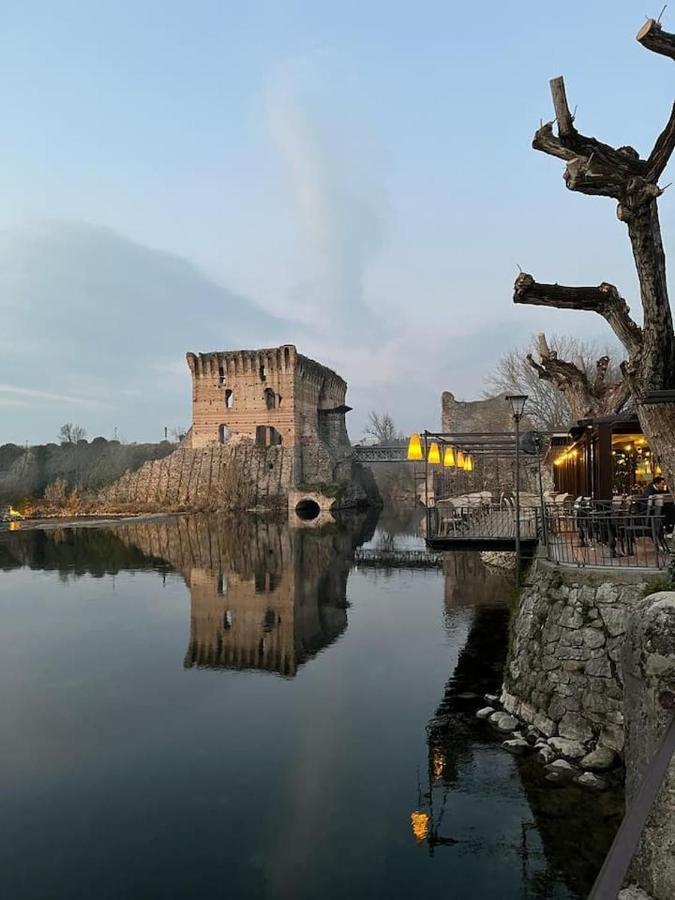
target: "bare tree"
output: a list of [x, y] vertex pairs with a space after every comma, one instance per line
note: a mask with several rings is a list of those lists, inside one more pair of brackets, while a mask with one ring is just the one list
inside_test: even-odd
[[583, 341], [573, 336], [553, 335], [549, 343], [543, 334], [532, 338], [529, 345], [522, 349], [513, 349], [502, 356], [495, 369], [486, 379], [491, 392], [528, 394], [528, 415], [534, 427], [549, 431], [565, 430], [577, 419], [589, 416], [609, 414], [624, 405], [628, 392], [614, 349], [599, 348], [595, 342]]
[[86, 438], [86, 430], [80, 425], [70, 423], [66, 423], [59, 430], [58, 438], [61, 444], [77, 444], [79, 440], [82, 440]]
[[364, 437], [373, 438], [379, 443], [386, 443], [400, 439], [402, 436], [395, 424], [390, 414], [386, 412], [379, 414], [375, 411], [371, 410], [368, 417], [368, 421], [364, 429]]
[[[666, 125], [645, 160], [631, 146], [613, 147], [577, 131], [567, 100], [563, 77], [557, 77], [550, 82], [555, 118], [535, 131], [533, 148], [563, 160], [566, 165], [564, 180], [569, 190], [590, 195], [611, 197], [617, 201], [617, 216], [627, 227], [640, 287], [643, 318], [642, 328], [630, 317], [628, 305], [614, 285], [604, 282], [597, 286], [573, 287], [536, 282], [532, 275], [523, 273], [516, 279], [514, 302], [570, 309], [593, 310], [604, 317], [623, 345], [628, 356], [623, 368], [644, 431], [671, 481], [675, 479], [675, 403], [669, 401], [669, 392], [675, 388], [675, 338], [667, 287], [665, 259], [656, 199], [664, 192], [658, 183], [675, 147], [675, 103]], [[675, 35], [664, 32], [658, 21], [651, 19], [638, 31], [637, 40], [648, 49], [675, 59]]]

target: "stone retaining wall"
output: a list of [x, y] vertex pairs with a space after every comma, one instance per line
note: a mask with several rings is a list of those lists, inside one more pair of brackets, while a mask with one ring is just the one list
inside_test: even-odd
[[648, 585], [655, 575], [625, 570], [587, 570], [558, 567], [543, 560], [536, 560], [521, 595], [513, 624], [505, 673], [502, 701], [504, 707], [548, 736], [554, 735], [591, 745], [602, 745], [622, 754], [624, 743], [623, 680], [621, 658], [628, 616], [649, 590]]
[[[98, 494], [95, 505], [100, 511], [236, 510], [286, 508], [290, 491], [296, 480], [299, 467], [299, 449], [280, 446], [261, 447], [249, 440], [237, 439], [196, 449], [183, 444], [170, 456], [146, 463], [137, 471], [129, 471]], [[352, 459], [330, 464], [330, 456], [322, 445], [302, 447], [303, 480], [320, 493], [328, 493], [335, 507], [349, 507], [379, 501], [379, 495], [371, 473]]]

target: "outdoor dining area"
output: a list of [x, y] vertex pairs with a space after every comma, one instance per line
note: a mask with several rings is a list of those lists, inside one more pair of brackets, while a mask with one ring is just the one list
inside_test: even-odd
[[514, 549], [518, 555], [539, 543], [550, 560], [563, 565], [665, 568], [669, 564], [675, 523], [675, 502], [660, 474], [660, 468], [635, 417], [628, 414], [578, 422], [567, 434], [513, 433], [413, 433], [408, 444], [408, 460], [424, 462], [422, 502], [426, 508], [426, 542], [436, 550], [464, 547]]

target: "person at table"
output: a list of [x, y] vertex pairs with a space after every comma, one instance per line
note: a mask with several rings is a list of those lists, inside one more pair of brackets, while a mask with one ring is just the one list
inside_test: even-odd
[[664, 477], [659, 475], [655, 477], [645, 489], [642, 494], [642, 499], [647, 499], [655, 495], [668, 493], [667, 485]]
[[[650, 497], [670, 495], [664, 476], [656, 476], [643, 492], [642, 498], [646, 505]], [[664, 525], [667, 533], [672, 533], [675, 527], [675, 505], [670, 497], [671, 502], [663, 504], [660, 510], [663, 516]]]

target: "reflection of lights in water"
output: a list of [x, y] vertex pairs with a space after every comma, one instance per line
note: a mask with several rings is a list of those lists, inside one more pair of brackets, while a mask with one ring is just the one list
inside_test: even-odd
[[426, 840], [429, 832], [430, 822], [430, 818], [429, 814], [421, 811], [415, 811], [411, 813], [411, 825], [414, 836], [417, 842], [422, 842]]
[[20, 523], [16, 521], [13, 521], [9, 523], [9, 530], [12, 531], [19, 530], [21, 526], [20, 527]]
[[445, 759], [443, 753], [439, 748], [435, 748], [433, 752], [433, 774], [436, 779], [440, 779], [444, 773], [445, 765]]

